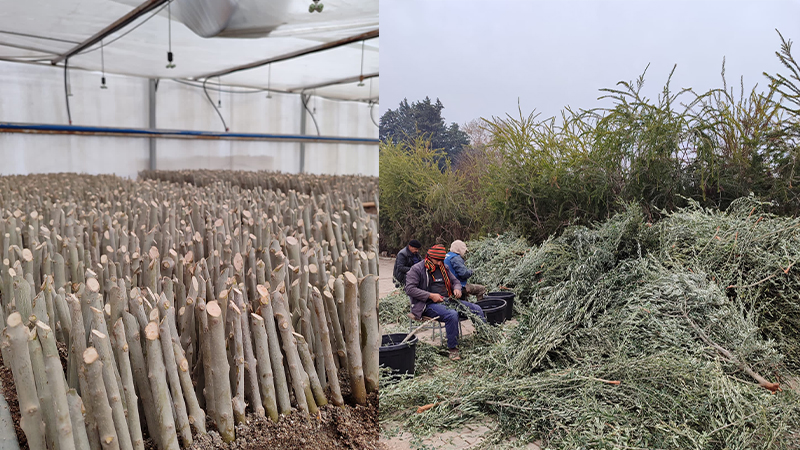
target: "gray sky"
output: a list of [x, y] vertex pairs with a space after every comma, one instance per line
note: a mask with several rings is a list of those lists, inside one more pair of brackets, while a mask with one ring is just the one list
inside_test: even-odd
[[[741, 75], [747, 92], [756, 84], [764, 88], [768, 83], [762, 72], [786, 72], [775, 56], [780, 44], [776, 28], [788, 39], [800, 42], [800, 1], [778, 0], [743, 1], [675, 0], [548, 0], [380, 0], [381, 53], [380, 57], [381, 93], [380, 112], [395, 109], [403, 98], [413, 101], [439, 97], [445, 106], [443, 114], [447, 122], [463, 123], [474, 118], [517, 114], [518, 99], [525, 115], [535, 108], [543, 117], [557, 115], [564, 106], [586, 109], [603, 105], [597, 99], [601, 87], [613, 87], [619, 81], [634, 81], [650, 62], [644, 90], [652, 99], [660, 92], [674, 64], [678, 65], [671, 85], [674, 91], [689, 86], [700, 92], [722, 85], [720, 70], [725, 56], [728, 86], [734, 85], [738, 97]], [[792, 50], [800, 61], [799, 42]]]

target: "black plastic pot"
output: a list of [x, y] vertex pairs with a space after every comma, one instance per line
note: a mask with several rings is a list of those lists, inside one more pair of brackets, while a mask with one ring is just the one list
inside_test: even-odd
[[379, 365], [393, 369], [394, 375], [414, 375], [415, 367], [415, 354], [417, 339], [416, 335], [404, 343], [400, 344], [408, 335], [404, 333], [396, 333], [382, 336], [382, 343], [379, 349]]
[[499, 291], [497, 292], [490, 292], [484, 296], [485, 299], [492, 298], [492, 299], [497, 298], [505, 300], [507, 304], [506, 311], [506, 320], [510, 320], [513, 315], [513, 308], [515, 296], [515, 293], [511, 291]]
[[497, 298], [485, 298], [482, 300], [475, 303], [482, 308], [488, 323], [494, 325], [499, 324], [504, 322], [506, 317], [506, 311], [507, 303], [505, 300]]

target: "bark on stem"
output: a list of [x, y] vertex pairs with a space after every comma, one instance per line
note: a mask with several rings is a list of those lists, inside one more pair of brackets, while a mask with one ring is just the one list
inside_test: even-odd
[[344, 276], [345, 289], [344, 302], [344, 306], [346, 322], [344, 331], [348, 358], [348, 370], [350, 375], [351, 389], [353, 397], [356, 403], [362, 405], [366, 405], [366, 392], [365, 383], [362, 365], [362, 355], [360, 344], [359, 304], [357, 290], [357, 279], [352, 273], [348, 272]]
[[23, 324], [23, 319], [19, 312], [15, 312], [7, 317], [5, 333], [8, 339], [3, 343], [10, 346], [11, 361], [9, 363], [16, 386], [21, 416], [20, 425], [27, 438], [29, 447], [32, 450], [45, 450], [45, 428], [42, 418], [42, 414], [34, 380], [28, 344], [29, 331]]
[[91, 339], [93, 346], [99, 355], [102, 363], [101, 369], [102, 377], [104, 383], [108, 401], [111, 408], [113, 420], [121, 450], [132, 450], [133, 447], [122, 402], [120, 389], [118, 387], [114, 369], [114, 358], [111, 349], [110, 341], [107, 335], [97, 330], [92, 330], [91, 335]]
[[379, 350], [381, 343], [381, 337], [378, 320], [377, 309], [377, 296], [375, 279], [374, 275], [369, 274], [360, 280], [359, 286], [361, 330], [363, 334], [361, 339], [362, 347], [363, 370], [365, 381], [365, 385], [367, 392], [377, 392], [379, 381]]
[[343, 406], [343, 400], [340, 387], [338, 380], [338, 373], [335, 365], [333, 353], [330, 340], [330, 333], [328, 328], [323, 300], [319, 290], [314, 286], [311, 295], [314, 309], [319, 325], [318, 333], [320, 337], [321, 347], [320, 351], [323, 352], [325, 369], [331, 393], [331, 400], [334, 405], [339, 406]]
[[150, 322], [145, 329], [148, 375], [150, 382], [158, 425], [158, 429], [152, 432], [158, 433], [162, 449], [171, 450], [178, 450], [179, 448], [172, 409], [170, 402], [165, 369], [159, 336], [158, 325], [154, 322]]
[[308, 348], [307, 343], [302, 335], [298, 333], [293, 333], [297, 341], [297, 345], [304, 369], [308, 377], [311, 390], [317, 406], [322, 407], [328, 403], [316, 371], [313, 358]]
[[279, 414], [277, 404], [273, 372], [270, 359], [268, 341], [264, 320], [261, 316], [254, 313], [250, 315], [252, 326], [251, 326], [254, 344], [256, 367], [259, 378], [259, 384], [262, 403], [266, 411], [266, 413], [273, 421], [277, 422], [279, 418]]
[[129, 354], [130, 353], [125, 332], [122, 316], [122, 312], [120, 312], [120, 316], [113, 325], [114, 345], [114, 349], [119, 371], [123, 386], [123, 394], [127, 400], [128, 409], [126, 413], [127, 421], [132, 443], [135, 450], [144, 450], [144, 445], [138, 406], [138, 399], [136, 395], [132, 369]]
[[155, 415], [155, 407], [146, 364], [142, 349], [141, 335], [139, 329], [138, 322], [134, 316], [127, 312], [123, 312], [122, 317], [126, 341], [128, 344], [128, 353], [130, 360], [133, 379], [137, 389], [138, 395], [142, 402], [147, 428], [149, 433], [160, 447], [160, 436], [157, 432], [158, 428], [158, 421]]
[[174, 409], [177, 426], [177, 431], [180, 435], [184, 447], [190, 447], [192, 443], [192, 437], [190, 425], [182, 390], [173, 348], [172, 346], [173, 342], [169, 324], [168, 318], [163, 318], [159, 325], [160, 340], [162, 347], [163, 358], [168, 382]]
[[260, 284], [257, 288], [260, 298], [260, 304], [259, 315], [263, 318], [267, 336], [269, 359], [275, 383], [275, 393], [278, 410], [280, 413], [285, 415], [291, 413], [291, 408], [288, 381], [285, 374], [283, 362], [284, 358], [281, 352], [275, 320], [269, 291], [267, 287]]
[[114, 424], [111, 407], [108, 402], [108, 399], [102, 373], [102, 363], [97, 351], [94, 348], [90, 347], [83, 352], [83, 360], [84, 364], [81, 370], [84, 371], [88, 384], [88, 388], [85, 396], [92, 405], [92, 409], [94, 417], [98, 430], [101, 444], [104, 450], [115, 450], [120, 448], [119, 441]]
[[273, 292], [273, 312], [277, 323], [277, 327], [280, 333], [284, 351], [286, 355], [287, 363], [298, 408], [306, 413], [316, 414], [317, 410], [310, 387], [308, 380], [308, 376], [303, 369], [295, 339], [293, 335], [294, 331], [291, 324], [288, 311], [288, 305], [279, 291]]
[[205, 413], [200, 407], [198, 401], [190, 375], [190, 366], [179, 343], [173, 341], [173, 350], [178, 367], [178, 373], [186, 402], [188, 413], [188, 418], [191, 425], [194, 425], [199, 434], [206, 434], [205, 421]]
[[54, 410], [56, 437], [60, 450], [75, 450], [75, 445], [72, 426], [66, 394], [65, 380], [60, 358], [53, 333], [50, 327], [41, 321], [37, 321], [37, 332], [42, 347], [48, 384], [50, 388]]
[[85, 417], [86, 411], [81, 398], [75, 389], [69, 389], [66, 393], [74, 440], [74, 447], [78, 450], [86, 450], [90, 448], [90, 445], [85, 423]]
[[214, 418], [223, 441], [232, 442], [235, 438], [231, 391], [229, 376], [230, 367], [227, 358], [225, 344], [224, 325], [222, 313], [220, 306], [216, 301], [211, 301], [206, 306], [206, 312], [208, 319], [208, 328], [209, 354], [203, 363], [209, 367], [213, 382], [214, 391], [213, 395], [215, 411]]

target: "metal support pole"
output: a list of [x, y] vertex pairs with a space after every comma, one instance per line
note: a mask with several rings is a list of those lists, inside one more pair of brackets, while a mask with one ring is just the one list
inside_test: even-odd
[[[306, 123], [307, 119], [306, 114], [307, 114], [306, 107], [307, 96], [302, 93], [300, 94], [301, 106], [300, 135], [306, 135]], [[305, 167], [305, 143], [301, 141], [300, 146], [300, 152], [299, 173], [304, 173]]]
[[[149, 81], [149, 129], [156, 129], [156, 99], [157, 79], [150, 78]], [[149, 170], [156, 170], [157, 166], [156, 137], [149, 137]]]

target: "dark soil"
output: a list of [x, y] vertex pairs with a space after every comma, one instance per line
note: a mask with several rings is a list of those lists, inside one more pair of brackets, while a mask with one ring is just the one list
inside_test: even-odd
[[351, 396], [349, 378], [344, 369], [339, 374], [339, 380], [345, 403], [345, 407], [337, 407], [329, 404], [321, 408], [317, 416], [309, 417], [298, 411], [294, 411], [288, 416], [281, 416], [278, 423], [248, 413], [248, 423], [236, 426], [236, 441], [227, 444], [222, 441], [212, 421], [207, 417], [208, 435], [196, 436], [191, 449], [196, 450], [224, 449], [249, 450], [274, 449], [299, 450], [303, 449], [318, 450], [337, 449], [378, 450], [383, 449], [379, 443], [378, 402], [378, 395], [374, 392], [368, 396], [367, 406], [354, 406]]
[[20, 426], [20, 414], [19, 405], [17, 397], [16, 387], [13, 379], [13, 375], [10, 368], [6, 367], [2, 362], [2, 356], [0, 356], [0, 379], [2, 382], [2, 392], [8, 404], [19, 444], [22, 449], [28, 448], [27, 443], [27, 439]]
[[[11, 414], [20, 448], [27, 449], [27, 439], [20, 426], [20, 412], [16, 389], [11, 369], [5, 366], [0, 354], [0, 381], [2, 381], [2, 394], [5, 398], [8, 404]], [[67, 362], [68, 350], [66, 344], [57, 341], [59, 354], [65, 374], [67, 373]]]
[[346, 406], [342, 408], [329, 405], [321, 408], [318, 416], [310, 418], [297, 411], [288, 416], [282, 418], [276, 423], [268, 419], [249, 415], [247, 424], [237, 425], [236, 430], [236, 440], [229, 444], [224, 444], [215, 430], [203, 436], [196, 436], [191, 449], [200, 450], [223, 449], [251, 450], [264, 449], [308, 449], [313, 450], [336, 449], [379, 449], [378, 404], [377, 395], [373, 393], [368, 400], [368, 406]]
[[[268, 419], [248, 414], [246, 424], [241, 424], [236, 427], [236, 440], [230, 444], [223, 443], [212, 422], [208, 420], [207, 427], [210, 432], [206, 435], [194, 435], [194, 443], [190, 448], [196, 450], [225, 449], [233, 450], [284, 449], [288, 450], [297, 449], [323, 450], [328, 449], [352, 449], [379, 450], [378, 397], [375, 393], [368, 396], [368, 406], [351, 406], [352, 402], [348, 401], [349, 383], [344, 375], [340, 380], [347, 405], [343, 408], [330, 405], [320, 408], [320, 413], [314, 417], [304, 416], [301, 412], [295, 411], [288, 416], [282, 416], [277, 424]], [[3, 365], [0, 356], [0, 378], [3, 384], [3, 394], [9, 406], [20, 446], [23, 450], [27, 448], [27, 440], [19, 424], [20, 414], [16, 390], [11, 370]], [[146, 450], [157, 450], [154, 442], [143, 428]], [[59, 342], [59, 349], [66, 372], [66, 346]]]

